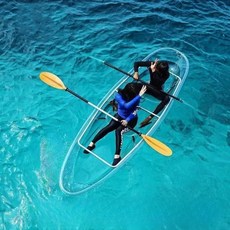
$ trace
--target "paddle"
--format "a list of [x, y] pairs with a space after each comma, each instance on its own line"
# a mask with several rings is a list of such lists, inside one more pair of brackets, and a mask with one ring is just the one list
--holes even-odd
[[[124, 71], [121, 69], [117, 67], [112, 65], [112, 64], [107, 62], [91, 56], [88, 56], [91, 58], [103, 63], [104, 64], [124, 74], [132, 78], [133, 78], [133, 75], [129, 73]], [[161, 92], [183, 103], [185, 102], [181, 99], [175, 96], [163, 91], [159, 91]], [[151, 89], [153, 86], [146, 82], [140, 79], [137, 80], [141, 82], [141, 83], [146, 85], [150, 87]], [[154, 90], [156, 90], [155, 88]]]
[[[88, 101], [84, 98], [67, 88], [61, 80], [61, 79], [56, 76], [56, 75], [49, 72], [44, 72], [40, 73], [40, 79], [47, 84], [52, 87], [59, 89], [64, 90], [70, 93], [86, 103], [105, 114], [110, 117], [116, 121], [121, 123], [118, 119], [114, 117], [102, 109], [98, 107], [92, 103]], [[172, 154], [172, 150], [167, 146], [158, 140], [149, 136], [145, 135], [134, 129], [130, 127], [127, 127], [131, 130], [143, 138], [143, 139], [147, 144], [158, 152], [165, 156], [171, 156]]]
[[[161, 92], [184, 104], [185, 105], [186, 105], [200, 114], [200, 115], [205, 116], [206, 116], [203, 112], [198, 109], [197, 109], [193, 106], [181, 99], [175, 96], [163, 91], [159, 91]], [[89, 57], [103, 63], [104, 64], [124, 74], [132, 78], [134, 77], [130, 74], [131, 73], [126, 72], [119, 68], [112, 65], [112, 64], [97, 58], [90, 56]], [[144, 84], [150, 86], [148, 87], [153, 87], [150, 84], [140, 79], [137, 80]], [[175, 73], [170, 72], [172, 75], [177, 76], [177, 75], [173, 74]]]

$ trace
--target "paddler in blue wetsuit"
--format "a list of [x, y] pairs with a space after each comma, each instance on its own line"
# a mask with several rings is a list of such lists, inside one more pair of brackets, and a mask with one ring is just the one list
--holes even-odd
[[[153, 114], [157, 114], [162, 111], [163, 108], [169, 103], [170, 99], [168, 95], [163, 92], [163, 86], [166, 81], [169, 77], [169, 66], [167, 61], [158, 61], [156, 58], [155, 62], [147, 61], [143, 61], [135, 62], [134, 65], [134, 79], [137, 80], [139, 79], [138, 70], [139, 67], [147, 67], [149, 71], [150, 77], [150, 84], [147, 88], [147, 92], [146, 93], [151, 95], [161, 101], [159, 105], [157, 106], [153, 112]], [[143, 122], [142, 121], [140, 127], [143, 127], [151, 123], [150, 120], [155, 116], [151, 114], [152, 115], [148, 116]]]
[[139, 88], [135, 87], [135, 83], [128, 83], [125, 87], [124, 89], [119, 89], [115, 96], [115, 99], [118, 105], [118, 109], [117, 112], [114, 117], [115, 117], [121, 122], [118, 122], [112, 119], [109, 124], [99, 131], [93, 139], [89, 145], [84, 151], [84, 153], [88, 153], [90, 152], [86, 150], [93, 150], [96, 146], [95, 147], [96, 142], [103, 138], [106, 135], [110, 132], [115, 130], [116, 138], [116, 149], [113, 162], [112, 165], [114, 166], [118, 164], [120, 162], [121, 158], [120, 154], [121, 150], [122, 142], [122, 136], [123, 134], [127, 129], [126, 125], [132, 128], [137, 124], [137, 106], [139, 105], [141, 97], [143, 96], [146, 91], [146, 86], [142, 86], [142, 88], [138, 90], [138, 89]]

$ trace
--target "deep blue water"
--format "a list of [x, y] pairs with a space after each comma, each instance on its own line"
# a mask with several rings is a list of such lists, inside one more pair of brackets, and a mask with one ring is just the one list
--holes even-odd
[[[230, 173], [229, 169], [230, 159], [230, 96], [229, 92], [230, 82], [230, 55], [229, 51], [230, 37], [230, 2], [221, 0], [193, 1], [185, 0], [167, 1], [78, 1], [18, 1], [0, 1], [0, 81], [1, 85], [0, 156], [0, 229], [77, 229], [92, 230], [113, 229], [148, 229], [225, 230], [230, 229]], [[79, 196], [67, 196], [61, 192], [58, 183], [60, 169], [66, 153], [81, 126], [92, 111], [92, 108], [66, 93], [48, 87], [40, 81], [39, 74], [43, 71], [50, 71], [61, 77], [67, 85], [96, 105], [119, 78], [118, 72], [89, 58], [93, 56], [106, 60], [123, 69], [129, 71], [133, 66], [133, 62], [142, 59], [154, 50], [163, 47], [169, 47], [177, 49], [184, 53], [190, 61], [189, 74], [179, 96], [194, 107], [194, 110], [177, 101], [155, 135], [173, 149], [173, 157], [165, 158], [143, 145], [139, 153], [107, 181], [94, 189]], [[195, 109], [202, 111], [207, 116], [200, 116]]]

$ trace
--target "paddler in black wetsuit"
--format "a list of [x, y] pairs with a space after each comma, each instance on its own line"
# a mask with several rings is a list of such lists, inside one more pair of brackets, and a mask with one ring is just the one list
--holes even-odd
[[[141, 67], [148, 67], [148, 68], [150, 75], [150, 85], [152, 86], [147, 86], [147, 90], [146, 93], [151, 95], [158, 99], [159, 100], [161, 100], [160, 104], [159, 104], [152, 113], [157, 114], [169, 103], [170, 99], [168, 95], [162, 92], [163, 90], [163, 86], [165, 82], [169, 77], [169, 67], [168, 62], [164, 61], [158, 61], [156, 58], [155, 62], [147, 61], [139, 61], [134, 63], [134, 79], [137, 80], [139, 79], [138, 68]], [[142, 121], [140, 127], [143, 127], [151, 123], [150, 120], [155, 116], [151, 114], [152, 115], [148, 116], [143, 122]]]
[[115, 100], [118, 106], [118, 108], [117, 112], [115, 116], [120, 122], [118, 122], [113, 119], [111, 120], [109, 124], [99, 131], [90, 143], [88, 147], [84, 151], [84, 153], [89, 153], [88, 149], [89, 151], [93, 150], [96, 146], [95, 147], [96, 142], [103, 138], [106, 135], [110, 132], [115, 130], [116, 140], [116, 149], [114, 157], [113, 166], [117, 165], [120, 161], [121, 159], [120, 155], [122, 143], [122, 136], [124, 132], [125, 132], [127, 128], [126, 126], [130, 126], [131, 128], [135, 127], [135, 126], [137, 122], [137, 107], [139, 104], [141, 97], [146, 91], [146, 86], [141, 86], [141, 88], [135, 87], [136, 83], [130, 83], [126, 85], [124, 89], [119, 89], [115, 96]]

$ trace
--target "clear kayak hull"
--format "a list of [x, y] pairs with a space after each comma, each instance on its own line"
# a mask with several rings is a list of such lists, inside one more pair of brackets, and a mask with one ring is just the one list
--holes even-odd
[[[122, 160], [116, 167], [112, 166], [115, 148], [115, 135], [112, 131], [96, 144], [96, 148], [89, 154], [84, 154], [83, 152], [96, 133], [102, 128], [110, 122], [111, 118], [100, 111], [95, 109], [84, 124], [74, 140], [67, 153], [61, 168], [59, 180], [59, 184], [62, 191], [70, 195], [76, 195], [86, 191], [98, 185], [118, 170], [129, 158], [135, 154], [143, 143], [143, 139], [133, 132], [129, 131], [123, 135], [123, 142], [121, 154]], [[182, 86], [188, 74], [189, 68], [189, 64], [188, 60], [184, 54], [175, 49], [169, 48], [162, 48], [153, 52], [142, 60], [149, 60], [153, 61], [157, 58], [160, 60], [165, 60], [169, 62], [170, 70], [170, 77], [165, 84], [164, 91], [176, 97], [177, 97]], [[160, 102], [146, 93], [141, 101], [138, 113], [138, 123], [135, 129], [139, 130], [144, 134], [152, 136], [158, 127], [162, 122], [170, 109], [175, 99], [172, 98], [168, 104], [158, 116], [155, 116], [151, 124], [143, 128], [139, 129], [139, 124]], [[122, 88], [128, 83], [134, 80], [128, 76], [123, 76], [105, 96], [97, 106], [113, 116], [116, 113], [110, 103], [114, 98], [117, 89]], [[147, 68], [139, 68], [140, 78], [144, 81], [149, 82], [149, 73]], [[128, 74], [134, 74], [131, 70]]]

